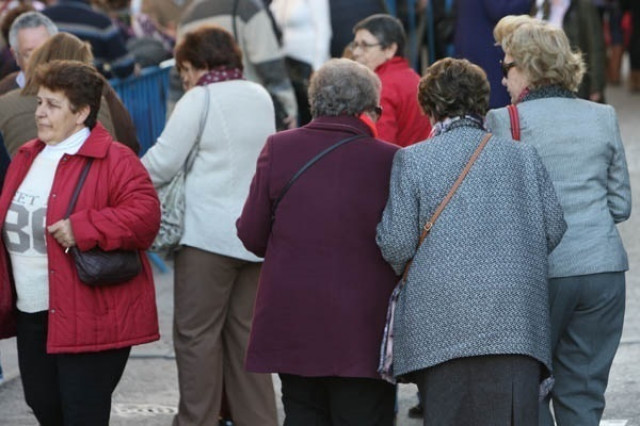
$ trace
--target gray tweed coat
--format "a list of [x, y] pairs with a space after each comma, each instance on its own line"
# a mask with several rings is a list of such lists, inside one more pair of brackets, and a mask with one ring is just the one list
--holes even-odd
[[485, 134], [483, 130], [465, 124], [461, 125], [425, 142], [397, 151], [393, 164], [389, 199], [377, 231], [377, 241], [384, 257], [399, 275], [410, 258], [415, 257], [405, 286], [399, 297], [394, 326], [394, 373], [398, 376], [457, 358], [498, 354], [521, 354], [533, 357], [550, 369], [551, 358], [547, 277], [547, 257], [559, 242], [566, 228], [561, 208], [548, 175], [534, 148], [528, 145], [493, 136], [416, 254], [416, 248], [421, 228], [447, 193]]

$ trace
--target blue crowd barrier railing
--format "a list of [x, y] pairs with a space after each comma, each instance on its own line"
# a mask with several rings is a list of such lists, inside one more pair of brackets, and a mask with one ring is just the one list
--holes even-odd
[[[407, 28], [406, 29], [408, 41], [408, 59], [412, 67], [420, 73], [419, 55], [420, 47], [420, 40], [418, 40], [418, 17], [416, 13], [416, 0], [405, 0], [406, 21]], [[385, 0], [385, 5], [389, 14], [398, 17], [398, 2], [395, 0]]]
[[[123, 79], [111, 79], [110, 83], [129, 112], [136, 129], [137, 136], [140, 143], [140, 157], [153, 145], [165, 126], [167, 110], [167, 104], [169, 85], [169, 75], [170, 67], [150, 67], [142, 70], [140, 74]], [[149, 259], [162, 273], [166, 273], [168, 269], [161, 258], [157, 253], [147, 252]]]
[[166, 119], [169, 84], [169, 67], [150, 67], [142, 70], [140, 74], [123, 79], [111, 79], [110, 83], [129, 112], [136, 128], [138, 139], [141, 146], [140, 153], [141, 157], [156, 140], [161, 133], [165, 125]]

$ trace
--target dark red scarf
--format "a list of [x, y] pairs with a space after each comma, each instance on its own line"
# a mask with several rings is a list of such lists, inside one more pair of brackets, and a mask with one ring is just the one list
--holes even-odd
[[238, 68], [234, 68], [218, 67], [208, 71], [207, 73], [200, 77], [197, 83], [198, 86], [205, 86], [209, 84], [214, 83], [226, 81], [233, 80], [243, 79], [243, 72]]

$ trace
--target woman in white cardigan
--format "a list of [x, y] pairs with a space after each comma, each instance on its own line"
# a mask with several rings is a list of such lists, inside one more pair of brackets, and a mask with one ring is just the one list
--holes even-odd
[[330, 57], [331, 26], [329, 4], [329, 0], [273, 0], [270, 5], [270, 9], [276, 22], [282, 31], [282, 46], [289, 75], [295, 90], [299, 113], [298, 112], [299, 125], [307, 124], [311, 119], [307, 93], [311, 74], [322, 66]]
[[241, 53], [229, 33], [219, 27], [207, 26], [186, 35], [176, 50], [176, 60], [187, 92], [177, 104], [162, 134], [142, 160], [147, 168], [156, 187], [170, 181], [183, 166], [200, 133], [200, 125], [204, 124], [195, 161], [186, 178], [186, 206], [184, 232], [175, 259], [174, 341], [180, 392], [179, 410], [173, 425], [194, 424], [217, 424], [222, 396], [223, 381], [235, 425], [276, 425], [277, 421], [273, 388], [270, 376], [244, 372], [243, 364], [261, 263], [261, 259], [248, 252], [236, 236], [235, 224], [248, 193], [256, 162], [268, 135], [275, 131], [273, 105], [268, 94], [261, 86], [243, 79]]

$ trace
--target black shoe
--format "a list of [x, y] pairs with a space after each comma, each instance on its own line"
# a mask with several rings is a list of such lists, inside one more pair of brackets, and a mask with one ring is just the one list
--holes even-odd
[[419, 402], [418, 404], [408, 410], [408, 417], [411, 418], [422, 418], [424, 413], [422, 405]]

